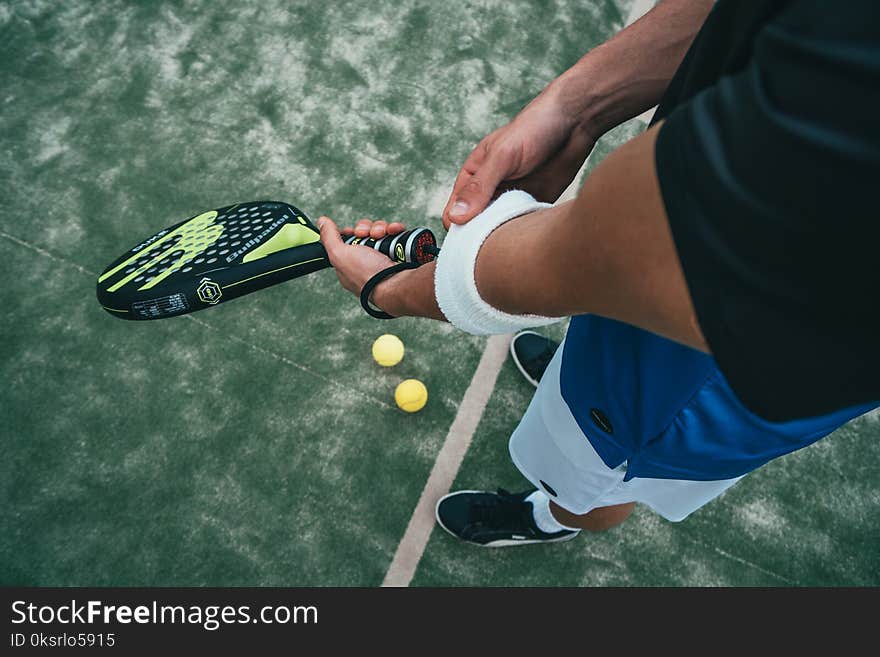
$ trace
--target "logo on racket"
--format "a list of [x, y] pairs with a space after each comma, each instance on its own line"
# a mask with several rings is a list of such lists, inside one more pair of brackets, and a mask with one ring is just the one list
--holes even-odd
[[220, 286], [215, 282], [207, 278], [202, 278], [196, 291], [199, 298], [202, 302], [214, 305], [219, 302], [222, 296], [222, 291]]
[[398, 243], [395, 248], [395, 257], [398, 262], [405, 262], [405, 253], [403, 245], [400, 243]]

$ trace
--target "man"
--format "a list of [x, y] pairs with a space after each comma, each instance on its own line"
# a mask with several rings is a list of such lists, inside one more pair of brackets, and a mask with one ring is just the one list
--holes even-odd
[[[465, 491], [445, 496], [437, 506], [438, 522], [454, 536], [480, 545], [495, 546], [569, 540], [581, 530], [602, 530], [622, 523], [639, 501], [671, 521], [680, 521], [767, 461], [810, 444], [875, 406], [880, 396], [877, 289], [880, 228], [871, 192], [880, 166], [880, 123], [876, 119], [880, 86], [880, 25], [868, 0], [847, 2], [831, 11], [819, 0], [749, 2], [668, 0], [558, 77], [509, 124], [486, 137], [463, 164], [443, 216], [449, 232], [437, 262], [412, 270], [387, 270], [387, 260], [369, 248], [344, 246], [331, 219], [319, 219], [323, 241], [343, 286], [390, 314], [442, 318], [474, 334], [506, 333], [572, 316], [566, 339], [550, 360], [531, 405], [510, 440], [511, 457], [535, 489], [518, 494]], [[548, 207], [570, 183], [599, 135], [660, 101], [653, 125], [606, 158], [586, 180], [576, 201]], [[354, 231], [378, 237], [401, 228], [364, 221]]]

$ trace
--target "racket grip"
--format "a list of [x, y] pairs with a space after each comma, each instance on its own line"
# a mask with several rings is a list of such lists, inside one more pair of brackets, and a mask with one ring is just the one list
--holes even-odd
[[349, 236], [344, 239], [345, 243], [351, 245], [360, 245], [373, 248], [396, 262], [406, 262], [415, 263], [420, 265], [432, 261], [439, 253], [435, 237], [431, 230], [426, 227], [417, 227], [392, 236], [387, 236], [378, 240], [353, 236]]

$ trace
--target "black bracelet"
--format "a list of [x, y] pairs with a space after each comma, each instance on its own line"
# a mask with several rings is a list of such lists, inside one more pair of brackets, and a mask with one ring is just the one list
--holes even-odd
[[367, 313], [373, 317], [379, 319], [393, 319], [393, 316], [377, 308], [372, 307], [369, 300], [372, 293], [376, 286], [386, 278], [402, 270], [418, 268], [419, 264], [414, 262], [400, 262], [377, 273], [369, 279], [363, 287], [360, 294], [360, 301], [362, 306]]

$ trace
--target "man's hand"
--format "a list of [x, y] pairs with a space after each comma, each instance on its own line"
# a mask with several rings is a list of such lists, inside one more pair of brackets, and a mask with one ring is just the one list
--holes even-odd
[[[372, 304], [395, 317], [409, 315], [445, 320], [436, 302], [433, 285], [435, 264], [430, 262], [415, 269], [403, 270], [384, 279], [375, 288], [371, 297]], [[317, 222], [321, 235], [321, 241], [343, 287], [358, 297], [367, 281], [377, 273], [394, 265], [388, 257], [369, 247], [345, 244], [335, 223], [329, 217], [321, 216]], [[395, 222], [389, 224], [383, 221], [372, 221], [365, 219], [358, 222], [354, 228], [342, 228], [341, 234], [380, 239], [386, 235], [396, 235], [405, 229], [403, 224]]]
[[542, 202], [554, 202], [574, 179], [580, 167], [595, 144], [596, 139], [572, 116], [567, 115], [557, 97], [555, 89], [552, 84], [508, 124], [495, 131], [483, 139], [465, 161], [458, 175], [443, 214], [444, 225], [448, 229], [451, 223], [464, 224], [485, 209], [495, 197], [512, 188], [523, 189]]
[[443, 212], [444, 226], [466, 223], [484, 209], [494, 197], [511, 188], [523, 189], [540, 201], [555, 202], [572, 181], [599, 137], [610, 129], [656, 105], [713, 4], [713, 0], [663, 0], [640, 19], [600, 46], [593, 49], [555, 80], [510, 123], [492, 133], [480, 142], [462, 166]]
[[369, 247], [345, 244], [341, 235], [354, 235], [379, 239], [387, 235], [394, 235], [404, 231], [403, 223], [394, 222], [390, 224], [382, 220], [372, 221], [365, 219], [359, 221], [354, 228], [345, 228], [340, 231], [335, 223], [327, 216], [321, 216], [317, 222], [320, 232], [321, 241], [335, 270], [341, 285], [347, 290], [358, 296], [366, 282], [375, 274], [393, 265], [388, 257]]

